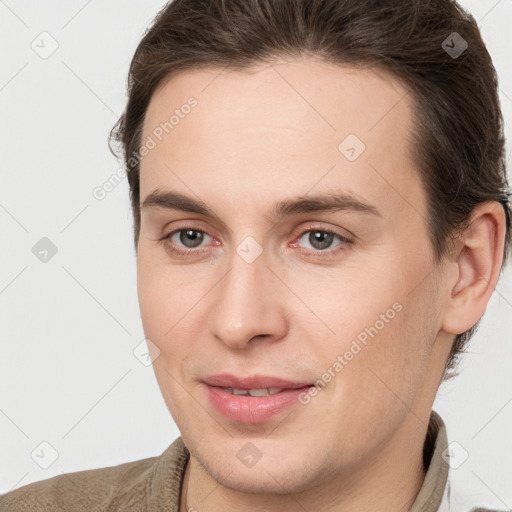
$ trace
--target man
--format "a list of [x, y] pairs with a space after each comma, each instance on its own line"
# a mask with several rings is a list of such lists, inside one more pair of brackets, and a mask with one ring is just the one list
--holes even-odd
[[503, 131], [494, 68], [473, 19], [451, 0], [391, 0], [174, 0], [162, 10], [140, 44], [131, 65], [127, 108], [113, 134], [123, 145], [134, 215], [139, 303], [160, 390], [182, 435], [159, 457], [74, 474], [73, 483], [61, 476], [24, 486], [0, 498], [0, 510], [193, 511], [405, 511], [480, 510], [476, 502], [457, 509], [448, 491], [449, 454], [445, 424], [432, 407], [439, 385], [450, 373], [486, 308], [510, 248], [510, 209], [505, 171]]

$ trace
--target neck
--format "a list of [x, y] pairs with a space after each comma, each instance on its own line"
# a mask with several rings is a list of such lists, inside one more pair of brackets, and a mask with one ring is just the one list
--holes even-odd
[[332, 512], [342, 510], [346, 512], [360, 512], [365, 510], [378, 508], [380, 512], [404, 512], [409, 511], [422, 486], [425, 476], [425, 470], [423, 464], [423, 446], [428, 424], [420, 420], [413, 413], [409, 413], [402, 425], [379, 451], [370, 455], [349, 468], [339, 467], [336, 475], [330, 479], [306, 490], [290, 494], [247, 494], [224, 486], [207, 473], [197, 460], [191, 456], [188, 462], [184, 478], [180, 512], [185, 512], [207, 510], [211, 512], [227, 512], [243, 510], [249, 512], [295, 512], [298, 508], [323, 512]]

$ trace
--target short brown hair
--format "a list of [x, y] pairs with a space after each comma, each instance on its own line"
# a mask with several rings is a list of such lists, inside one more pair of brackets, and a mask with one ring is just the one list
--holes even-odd
[[[384, 69], [403, 82], [412, 94], [417, 125], [411, 150], [428, 197], [428, 227], [437, 264], [449, 250], [451, 241], [466, 228], [474, 207], [483, 201], [492, 200], [500, 202], [506, 212], [506, 237], [504, 251], [504, 265], [511, 249], [511, 221], [510, 192], [506, 178], [503, 121], [499, 100], [497, 75], [490, 56], [483, 42], [475, 19], [453, 0], [228, 0], [175, 0], [168, 3], [158, 14], [137, 48], [129, 69], [127, 106], [108, 138], [121, 143], [129, 182], [134, 222], [134, 241], [137, 248], [140, 226], [139, 160], [131, 156], [138, 154], [145, 114], [153, 92], [169, 76], [183, 70], [215, 67], [241, 70], [280, 57], [313, 55], [331, 62]], [[478, 322], [470, 330], [456, 336], [446, 367], [445, 380], [454, 376], [459, 356], [478, 327]], [[457, 42], [460, 56], [449, 51]]]

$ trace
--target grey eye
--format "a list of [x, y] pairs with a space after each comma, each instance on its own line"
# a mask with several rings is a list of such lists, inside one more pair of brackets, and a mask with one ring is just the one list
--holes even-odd
[[341, 238], [337, 235], [328, 231], [320, 230], [309, 230], [304, 232], [299, 239], [300, 240], [306, 236], [308, 242], [313, 247], [309, 247], [316, 250], [323, 250], [329, 248], [333, 242], [334, 238]]
[[[195, 248], [201, 245], [201, 243], [204, 239], [205, 235], [208, 236], [207, 234], [202, 231], [195, 229], [182, 229], [177, 231], [172, 235], [171, 239], [177, 235], [179, 241], [178, 245], [182, 245], [188, 248]], [[176, 243], [176, 239], [172, 241]]]

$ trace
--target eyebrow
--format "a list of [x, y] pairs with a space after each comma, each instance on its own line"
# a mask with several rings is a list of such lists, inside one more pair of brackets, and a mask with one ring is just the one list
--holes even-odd
[[[336, 211], [349, 211], [360, 212], [382, 217], [382, 215], [375, 206], [365, 202], [354, 194], [346, 191], [336, 191], [336, 192], [286, 198], [277, 202], [269, 212], [268, 217], [274, 219], [305, 213]], [[141, 209], [159, 208], [189, 212], [217, 218], [216, 214], [203, 202], [174, 191], [162, 191], [157, 189], [149, 194], [142, 203]]]

